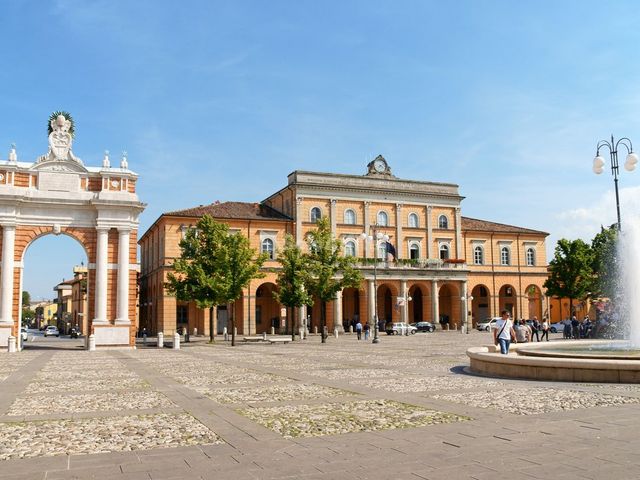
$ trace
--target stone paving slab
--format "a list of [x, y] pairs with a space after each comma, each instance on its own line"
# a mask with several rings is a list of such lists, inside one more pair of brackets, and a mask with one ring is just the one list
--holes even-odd
[[[248, 345], [233, 348], [221, 341], [212, 346], [195, 340], [179, 351], [168, 349], [87, 352], [25, 351], [14, 355], [0, 354], [0, 377], [7, 375], [0, 390], [0, 450], [8, 459], [0, 461], [0, 480], [12, 478], [193, 479], [225, 478], [240, 479], [448, 479], [609, 479], [640, 478], [640, 439], [636, 439], [640, 426], [640, 386], [538, 382], [490, 379], [464, 373], [466, 347], [487, 344], [488, 336], [482, 333], [439, 332], [409, 337], [383, 337], [377, 346], [346, 335], [322, 345], [317, 337], [280, 346]], [[351, 403], [381, 402], [411, 405], [420, 411], [443, 412], [466, 420], [422, 426], [404, 413], [399, 420], [408, 423], [404, 428], [366, 432], [354, 426]], [[300, 409], [308, 409], [305, 429], [317, 423], [327, 429], [322, 437], [286, 437], [240, 414], [236, 410], [281, 412], [267, 416], [289, 428], [301, 419]], [[89, 442], [96, 429], [60, 429], [60, 425], [76, 425], [96, 421], [108, 442], [106, 453]], [[132, 421], [117, 423], [121, 418], [154, 418], [129, 445], [124, 439]], [[313, 395], [269, 395], [274, 387], [287, 389], [292, 385], [308, 385]], [[327, 418], [345, 408], [351, 426], [333, 432]], [[12, 411], [25, 420], [16, 441], [1, 437], [16, 424], [6, 413]], [[202, 393], [242, 392], [229, 403], [218, 403]], [[202, 430], [209, 433], [187, 445], [171, 442]], [[39, 436], [60, 455], [47, 457], [34, 435]], [[322, 396], [321, 391], [357, 392], [357, 396]], [[56, 448], [68, 435], [79, 437], [62, 451]], [[86, 412], [69, 412], [82, 404], [86, 394]], [[52, 406], [44, 416], [38, 406], [47, 402]], [[163, 415], [179, 420], [163, 426]], [[165, 434], [173, 438], [167, 443], [156, 443]], [[152, 403], [162, 397], [170, 403]], [[113, 451], [125, 445], [130, 451]], [[526, 410], [536, 410], [536, 414], [521, 414]], [[21, 452], [30, 458], [14, 458]], [[206, 444], [213, 439], [224, 443]]]

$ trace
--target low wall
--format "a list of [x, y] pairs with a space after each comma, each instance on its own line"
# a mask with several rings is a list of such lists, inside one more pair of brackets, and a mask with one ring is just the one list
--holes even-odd
[[589, 344], [598, 343], [593, 341], [568, 341], [536, 344], [529, 343], [512, 345], [509, 355], [501, 355], [497, 347], [493, 345], [469, 348], [466, 353], [470, 359], [470, 368], [472, 372], [483, 375], [499, 377], [553, 381], [584, 382], [629, 383], [640, 383], [640, 360], [621, 360], [581, 358], [530, 356], [518, 355], [518, 348], [543, 348], [550, 346]]

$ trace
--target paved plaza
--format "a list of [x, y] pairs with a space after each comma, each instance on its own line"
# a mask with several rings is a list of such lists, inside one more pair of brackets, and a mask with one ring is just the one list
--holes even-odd
[[467, 373], [467, 348], [488, 343], [489, 333], [437, 332], [406, 337], [382, 336], [380, 345], [357, 341], [352, 334], [320, 344], [319, 336], [289, 344], [241, 344], [233, 348], [223, 341], [211, 346], [202, 340], [183, 345], [181, 350], [146, 348], [92, 352], [35, 348], [16, 354], [0, 353], [0, 479], [342, 479], [640, 479], [640, 386], [534, 382], [476, 377]]

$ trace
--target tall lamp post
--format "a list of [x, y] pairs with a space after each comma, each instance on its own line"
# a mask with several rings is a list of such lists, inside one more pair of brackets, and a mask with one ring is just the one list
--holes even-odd
[[608, 148], [610, 155], [611, 169], [614, 180], [616, 200], [617, 218], [617, 230], [620, 231], [621, 227], [621, 221], [619, 200], [618, 183], [619, 166], [618, 161], [618, 148], [620, 145], [624, 146], [627, 152], [626, 160], [624, 166], [627, 171], [634, 171], [638, 162], [638, 155], [633, 152], [632, 142], [628, 138], [624, 137], [615, 141], [612, 135], [610, 141], [606, 140], [602, 140], [598, 142], [596, 156], [593, 161], [593, 172], [600, 175], [604, 170], [605, 159], [600, 155], [600, 149]]
[[374, 276], [374, 310], [373, 314], [374, 330], [374, 336], [372, 343], [376, 344], [379, 343], [378, 329], [377, 300], [377, 270], [378, 248], [379, 242], [382, 241], [388, 242], [389, 236], [383, 233], [378, 230], [378, 224], [370, 226], [373, 235], [369, 235], [365, 232], [361, 233], [360, 237], [370, 241], [374, 240], [374, 268], [373, 272]]

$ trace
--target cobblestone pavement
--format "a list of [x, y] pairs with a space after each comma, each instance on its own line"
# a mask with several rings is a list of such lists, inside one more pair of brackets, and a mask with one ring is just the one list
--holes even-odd
[[241, 344], [233, 348], [223, 342], [209, 346], [202, 337], [179, 350], [148, 348], [96, 351], [26, 350], [16, 354], [0, 353], [0, 480], [19, 479], [346, 479], [640, 479], [640, 385], [615, 385], [521, 381], [479, 377], [467, 373], [466, 348], [487, 343], [487, 333], [438, 332], [407, 337], [382, 337], [378, 346], [346, 335], [322, 345], [318, 336], [286, 345]]

